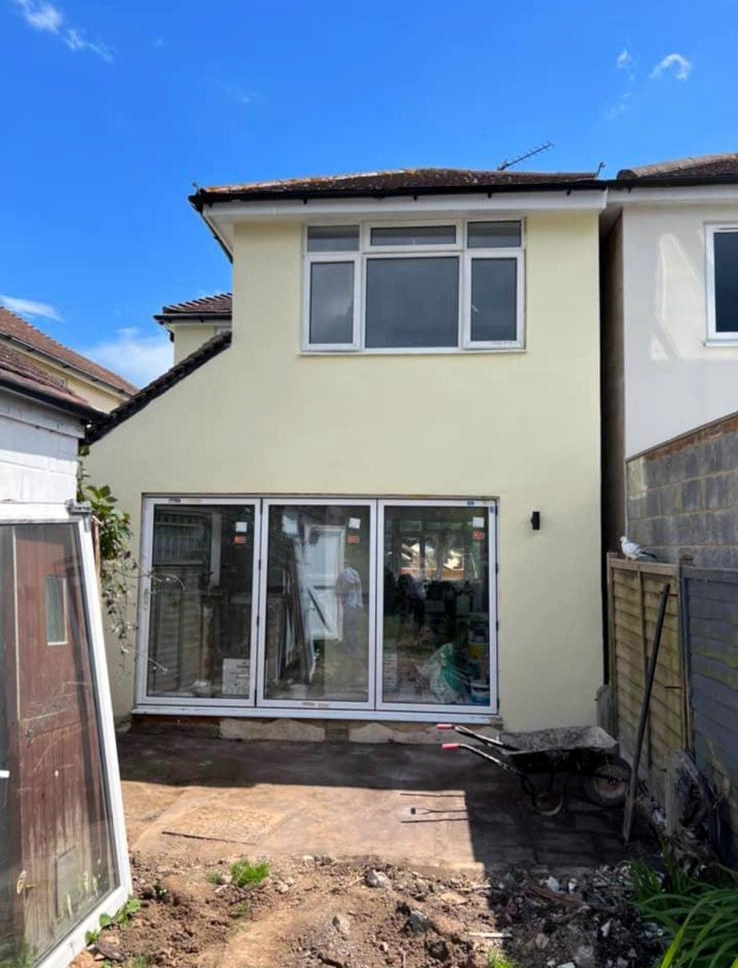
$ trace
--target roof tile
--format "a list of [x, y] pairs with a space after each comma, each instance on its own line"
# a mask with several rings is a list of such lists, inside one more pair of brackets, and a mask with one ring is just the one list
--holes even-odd
[[231, 315], [232, 309], [232, 293], [219, 293], [179, 303], [162, 306], [161, 312], [156, 318], [181, 315], [192, 316]]
[[130, 394], [136, 392], [136, 387], [118, 375], [59, 343], [7, 309], [0, 306], [0, 340], [16, 342], [32, 350], [52, 358], [61, 365], [75, 368], [92, 379], [106, 384], [121, 393]]
[[618, 172], [617, 179], [680, 178], [704, 178], [738, 176], [738, 153], [723, 153], [710, 155], [690, 157], [624, 169]]
[[95, 411], [86, 400], [65, 386], [61, 380], [57, 380], [47, 372], [35, 366], [29, 359], [6, 344], [0, 343], [0, 385], [6, 386], [35, 398], [41, 397], [51, 402], [57, 401], [62, 408], [77, 413], [88, 411], [87, 416], [91, 416]]

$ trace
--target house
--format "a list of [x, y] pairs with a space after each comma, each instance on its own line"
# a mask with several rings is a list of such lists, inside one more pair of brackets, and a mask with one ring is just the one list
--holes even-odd
[[602, 669], [600, 564], [599, 223], [608, 187], [590, 174], [424, 169], [221, 187], [199, 191], [190, 200], [233, 263], [232, 307], [222, 298], [167, 307], [159, 317], [175, 336], [176, 366], [97, 423], [91, 434], [90, 474], [110, 486], [132, 516], [143, 578], [135, 607], [139, 638], [122, 665], [117, 655], [112, 690], [116, 714], [216, 718], [224, 736], [268, 735], [260, 727], [277, 723], [283, 735], [372, 737], [441, 720], [500, 724], [515, 729], [593, 722]]
[[32, 362], [35, 368], [48, 374], [59, 383], [86, 401], [97, 410], [107, 412], [118, 406], [136, 391], [136, 387], [116, 374], [57, 342], [14, 313], [0, 306], [0, 345], [12, 349], [16, 355]]
[[155, 321], [166, 328], [174, 345], [174, 365], [178, 364], [211, 338], [221, 333], [230, 331], [232, 319], [232, 295], [228, 293], [221, 293], [163, 307], [160, 314], [154, 316]]
[[78, 444], [89, 421], [98, 413], [86, 400], [5, 342], [0, 342], [0, 681], [0, 964], [53, 968], [68, 964], [85, 945], [85, 932], [97, 926], [101, 913], [112, 915], [126, 899], [130, 884], [96, 573], [88, 515], [76, 504]]
[[[603, 312], [603, 372], [604, 550], [617, 550], [619, 536], [626, 530], [625, 461], [738, 410], [738, 154], [721, 154], [624, 169], [609, 186], [607, 210], [602, 220]], [[662, 560], [674, 560], [679, 547], [706, 543], [677, 532], [675, 517], [683, 511], [700, 510], [672, 488], [659, 515], [662, 527], [658, 533], [633, 532], [632, 536], [655, 546]], [[705, 463], [686, 477], [690, 479], [711, 472]], [[671, 517], [671, 534], [661, 533]], [[627, 528], [630, 535], [632, 522], [628, 516]]]

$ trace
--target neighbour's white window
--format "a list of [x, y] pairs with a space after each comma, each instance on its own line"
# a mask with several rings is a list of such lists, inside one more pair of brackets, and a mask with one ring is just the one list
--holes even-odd
[[707, 295], [708, 341], [718, 342], [723, 341], [738, 341], [738, 225], [716, 225], [707, 227], [706, 233], [707, 247]]
[[519, 220], [485, 221], [410, 224], [309, 226], [306, 231], [304, 348], [313, 351], [344, 351], [399, 352], [522, 348], [523, 342], [523, 310], [524, 274], [522, 224]]

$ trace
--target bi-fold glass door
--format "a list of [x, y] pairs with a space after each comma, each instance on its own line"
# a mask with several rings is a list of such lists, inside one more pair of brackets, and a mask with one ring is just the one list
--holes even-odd
[[146, 501], [144, 523], [143, 583], [138, 694], [141, 705], [216, 707], [255, 706], [286, 710], [311, 708], [439, 714], [454, 709], [482, 713], [496, 710], [495, 504], [477, 501], [342, 499], [210, 499], [160, 498]]

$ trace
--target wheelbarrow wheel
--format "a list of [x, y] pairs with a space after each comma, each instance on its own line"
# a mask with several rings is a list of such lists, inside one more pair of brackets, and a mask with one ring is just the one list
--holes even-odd
[[593, 775], [585, 777], [584, 787], [587, 798], [593, 803], [601, 807], [611, 808], [623, 805], [626, 799], [631, 773], [630, 765], [623, 759], [618, 757], [608, 759], [600, 764]]

